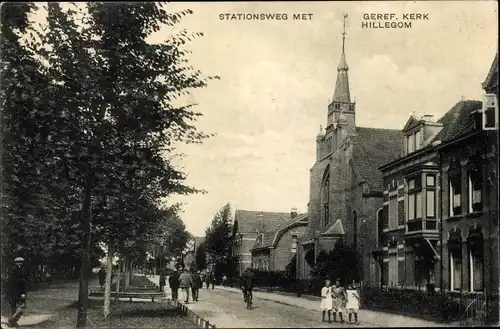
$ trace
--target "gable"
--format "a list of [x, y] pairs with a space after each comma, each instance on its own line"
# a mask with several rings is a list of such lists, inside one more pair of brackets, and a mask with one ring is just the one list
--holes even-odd
[[414, 114], [412, 114], [405, 125], [403, 129], [403, 131], [406, 131], [411, 129], [419, 125], [420, 123], [420, 118], [419, 118]]

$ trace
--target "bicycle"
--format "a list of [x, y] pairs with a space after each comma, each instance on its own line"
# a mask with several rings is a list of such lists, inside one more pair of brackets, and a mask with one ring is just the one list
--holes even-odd
[[244, 292], [244, 300], [246, 304], [247, 309], [251, 309], [252, 305], [252, 296], [251, 292], [245, 289], [243, 292]]

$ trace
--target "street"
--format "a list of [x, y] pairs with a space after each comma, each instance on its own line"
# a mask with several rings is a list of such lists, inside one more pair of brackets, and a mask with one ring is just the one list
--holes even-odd
[[[202, 317], [221, 328], [232, 328], [236, 327], [243, 328], [292, 327], [335, 327], [356, 326], [347, 322], [343, 324], [337, 323], [322, 323], [321, 318], [321, 312], [319, 308], [319, 302], [306, 299], [265, 292], [255, 291], [253, 295], [253, 310], [247, 310], [241, 293], [238, 289], [219, 286], [215, 286], [214, 290], [204, 288], [200, 290], [198, 302], [188, 302], [187, 307]], [[426, 327], [451, 326], [406, 316], [361, 309], [359, 313], [359, 327], [394, 327], [399, 326]], [[171, 298], [170, 287], [165, 288], [167, 298]], [[160, 277], [156, 276], [149, 279], [157, 284]], [[347, 320], [345, 314], [343, 320]]]

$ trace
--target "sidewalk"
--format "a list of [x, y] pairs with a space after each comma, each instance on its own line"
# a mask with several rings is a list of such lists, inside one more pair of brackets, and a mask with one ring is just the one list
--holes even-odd
[[[456, 327], [456, 324], [444, 324], [408, 316], [390, 313], [374, 311], [365, 309], [359, 309], [359, 315], [360, 321], [369, 326], [380, 327]], [[304, 296], [300, 298], [295, 295], [287, 293], [258, 291], [256, 288], [253, 293], [254, 298], [259, 298], [264, 300], [271, 301], [289, 306], [292, 306], [307, 309], [315, 312], [319, 312], [319, 297], [309, 296]], [[222, 290], [238, 294], [241, 294], [240, 289], [221, 286], [215, 286], [215, 290]], [[152, 277], [147, 277], [154, 283], [158, 284], [159, 276], [154, 276]], [[170, 293], [170, 289], [166, 289], [166, 297], [171, 298]]]
[[[28, 289], [27, 294], [27, 308], [18, 322], [19, 326], [31, 326], [39, 324], [48, 320], [58, 313], [62, 309], [69, 307], [78, 301], [79, 280], [73, 280], [68, 282], [58, 282], [44, 286], [32, 291]], [[1, 320], [2, 326], [7, 328], [6, 324], [8, 320], [8, 305], [3, 305]], [[91, 277], [89, 284], [89, 289], [95, 288], [98, 284], [96, 277]]]
[[[362, 319], [363, 323], [378, 327], [392, 327], [396, 326], [407, 327], [455, 327], [455, 324], [446, 324], [420, 319], [413, 317], [384, 312], [380, 312], [364, 309], [359, 309], [359, 318]], [[308, 296], [304, 298], [300, 298], [288, 293], [279, 293], [266, 292], [255, 290], [253, 294], [255, 297], [270, 301], [272, 301], [286, 305], [304, 308], [319, 312], [319, 297], [316, 297]], [[218, 289], [240, 294], [241, 292], [239, 289], [221, 286], [217, 286], [216, 289]]]

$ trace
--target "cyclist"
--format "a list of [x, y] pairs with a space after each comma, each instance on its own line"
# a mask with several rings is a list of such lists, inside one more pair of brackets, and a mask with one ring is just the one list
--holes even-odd
[[251, 301], [252, 299], [252, 292], [254, 280], [254, 276], [250, 269], [248, 268], [247, 268], [242, 275], [241, 278], [240, 286], [242, 290], [245, 303], [247, 300], [247, 296]]

